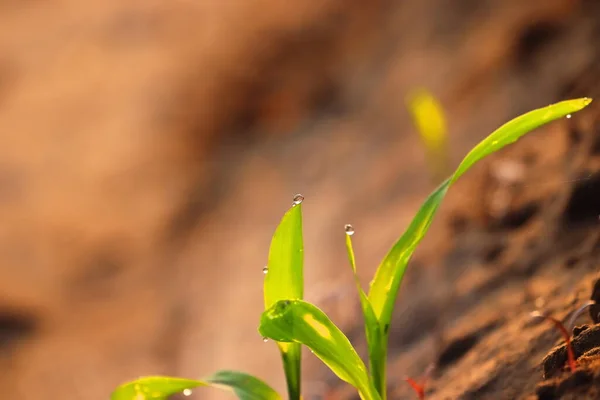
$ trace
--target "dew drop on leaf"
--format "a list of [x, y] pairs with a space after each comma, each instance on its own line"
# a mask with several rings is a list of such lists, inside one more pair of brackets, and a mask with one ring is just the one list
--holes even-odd
[[267, 274], [269, 270], [267, 266], [264, 266], [262, 270], [263, 274]]
[[302, 203], [304, 199], [304, 196], [301, 194], [296, 194], [293, 199], [293, 205], [298, 205]]
[[269, 339], [267, 337], [264, 337], [262, 338], [263, 342], [266, 342], [264, 343], [268, 342]]
[[570, 119], [572, 117], [571, 114], [569, 114], [565, 116], [567, 117], [565, 118]]
[[187, 397], [188, 395], [189, 397], [192, 393], [192, 390], [190, 389], [186, 389], [184, 390], [183, 390], [182, 394]]
[[355, 231], [352, 225], [348, 224], [346, 224], [344, 228], [345, 229], [345, 233], [349, 236], [352, 236], [355, 232]]

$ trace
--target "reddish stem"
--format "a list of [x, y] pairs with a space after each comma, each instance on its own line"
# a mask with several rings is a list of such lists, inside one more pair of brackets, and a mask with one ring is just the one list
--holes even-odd
[[425, 391], [424, 384], [420, 384], [418, 383], [413, 379], [409, 377], [408, 376], [405, 380], [412, 388], [415, 392], [420, 400], [425, 400]]
[[566, 343], [568, 362], [571, 372], [576, 372], [576, 362], [573, 349], [570, 338], [570, 334], [563, 324], [557, 319], [539, 312], [534, 312], [531, 316], [542, 318], [554, 324], [557, 330], [559, 330], [563, 337]]

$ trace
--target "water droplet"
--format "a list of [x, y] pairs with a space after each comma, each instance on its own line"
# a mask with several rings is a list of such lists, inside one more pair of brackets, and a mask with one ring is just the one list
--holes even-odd
[[269, 339], [267, 337], [263, 337], [262, 339], [264, 343], [267, 343]]
[[186, 397], [191, 395], [192, 394], [192, 390], [190, 389], [184, 389], [182, 393], [185, 397], [186, 395]]
[[296, 194], [293, 199], [293, 205], [298, 205], [302, 203], [304, 199], [304, 196], [301, 194]]
[[267, 266], [264, 266], [262, 270], [263, 274], [267, 274], [269, 270]]
[[349, 236], [352, 236], [355, 232], [355, 231], [352, 225], [348, 224], [346, 224], [344, 228], [345, 229], [345, 233]]
[[569, 114], [565, 116], [567, 117], [565, 118], [570, 119], [572, 117], [571, 114]]

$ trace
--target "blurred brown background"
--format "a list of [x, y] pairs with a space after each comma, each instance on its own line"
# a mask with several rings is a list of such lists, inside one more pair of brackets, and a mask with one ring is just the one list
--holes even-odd
[[[306, 298], [323, 305], [342, 326], [352, 325], [356, 302], [343, 243], [343, 224], [354, 224], [359, 269], [366, 283], [392, 242], [399, 236], [432, 185], [425, 169], [425, 157], [405, 108], [404, 96], [413, 88], [426, 87], [438, 96], [448, 113], [454, 166], [470, 147], [510, 117], [564, 98], [563, 83], [589, 66], [598, 43], [594, 25], [597, 0], [453, 0], [373, 1], [319, 0], [294, 2], [266, 0], [78, 1], [0, 1], [0, 382], [3, 399], [106, 399], [117, 384], [141, 375], [163, 374], [199, 377], [223, 368], [240, 369], [257, 375], [283, 391], [283, 376], [275, 345], [263, 343], [256, 330], [262, 306], [262, 273], [272, 232], [297, 191], [305, 196]], [[423, 260], [450, 242], [442, 240], [444, 227], [437, 221], [419, 252]], [[321, 376], [307, 357], [306, 384], [317, 393]], [[222, 398], [220, 394], [206, 389], [196, 398]]]

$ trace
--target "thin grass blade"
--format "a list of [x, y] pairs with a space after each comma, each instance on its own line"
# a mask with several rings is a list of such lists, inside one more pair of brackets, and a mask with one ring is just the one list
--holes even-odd
[[291, 342], [305, 345], [339, 377], [357, 388], [362, 399], [367, 400], [380, 400], [380, 396], [370, 380], [366, 367], [347, 338], [335, 324], [327, 317], [325, 313], [312, 304], [299, 300], [284, 300], [276, 303], [262, 314], [259, 331], [263, 336], [282, 342]]
[[[264, 281], [264, 291], [265, 309], [269, 308], [278, 301], [286, 299], [303, 299], [303, 257], [302, 204], [294, 204], [285, 214], [277, 228], [272, 239], [269, 252], [267, 270]], [[299, 400], [301, 391], [301, 345], [294, 343], [277, 343], [281, 353], [288, 388], [289, 400]]]
[[269, 386], [261, 380], [253, 376], [244, 373], [233, 371], [221, 371], [203, 380], [195, 380], [180, 378], [160, 376], [154, 376], [142, 377], [136, 380], [124, 384], [118, 387], [111, 395], [111, 400], [166, 400], [170, 396], [200, 387], [205, 386], [217, 387], [232, 392], [241, 400], [281, 400], [281, 397]]
[[386, 394], [386, 387], [380, 372], [385, 367], [386, 359], [386, 353], [381, 341], [381, 331], [379, 322], [374, 312], [367, 295], [362, 288], [357, 272], [356, 261], [352, 243], [351, 235], [346, 234], [346, 245], [349, 261], [351, 265], [356, 286], [358, 292], [365, 325], [365, 331], [369, 353], [369, 361], [370, 367], [369, 369], [373, 383], [381, 398], [385, 400]]
[[[576, 112], [582, 109], [591, 103], [591, 99], [583, 98], [565, 101], [529, 112], [510, 121], [499, 128], [475, 147], [463, 160], [453, 175], [441, 184], [426, 200], [405, 232], [395, 244], [380, 264], [371, 285], [368, 297], [379, 324], [383, 329], [382, 337], [383, 347], [387, 347], [388, 332], [395, 300], [408, 263], [418, 243], [422, 240], [451, 184], [461, 176], [478, 161], [490, 154], [517, 140], [530, 131], [552, 121]], [[384, 377], [386, 372], [380, 372]]]

